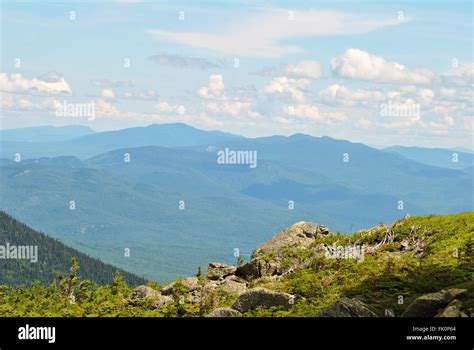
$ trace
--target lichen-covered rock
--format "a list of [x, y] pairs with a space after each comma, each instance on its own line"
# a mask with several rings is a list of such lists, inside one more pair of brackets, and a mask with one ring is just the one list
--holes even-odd
[[462, 303], [459, 299], [455, 299], [451, 302], [443, 309], [435, 316], [437, 317], [467, 317], [467, 316], [462, 310]]
[[150, 287], [144, 285], [140, 285], [133, 290], [130, 294], [128, 298], [130, 303], [138, 299], [148, 298], [153, 299], [151, 306], [152, 309], [156, 309], [160, 308], [168, 303], [173, 301], [173, 298], [163, 295], [158, 291]]
[[252, 255], [250, 261], [243, 265], [237, 268], [236, 275], [246, 278], [259, 278], [263, 277], [283, 274], [293, 270], [299, 266], [302, 262], [299, 258], [289, 259], [288, 255], [286, 251], [291, 248], [296, 251], [304, 251], [314, 242], [318, 234], [326, 235], [330, 232], [326, 227], [308, 222], [298, 222], [279, 233], [258, 247]]
[[130, 293], [129, 298], [130, 299], [151, 298], [157, 298], [161, 296], [161, 293], [158, 291], [153, 289], [153, 288], [143, 285], [141, 285], [137, 287]]
[[217, 288], [218, 289], [226, 293], [233, 294], [237, 294], [239, 295], [245, 292], [248, 288], [248, 282], [243, 279], [236, 276], [228, 276], [228, 277], [218, 283]]
[[295, 301], [295, 296], [287, 293], [277, 292], [269, 290], [265, 288], [253, 288], [243, 293], [237, 298], [236, 302], [232, 305], [232, 309], [234, 309], [242, 313], [249, 311], [258, 307], [270, 308], [271, 307], [281, 307], [285, 309], [289, 309], [293, 305]]
[[242, 317], [242, 315], [239, 311], [229, 308], [217, 308], [207, 315], [207, 317]]
[[355, 299], [345, 298], [341, 298], [333, 305], [321, 311], [319, 315], [321, 317], [378, 317], [373, 311], [368, 308], [366, 304], [359, 300]]
[[152, 301], [151, 308], [154, 309], [158, 309], [169, 303], [173, 302], [173, 298], [168, 296], [162, 295], [158, 296], [160, 297], [155, 297], [153, 303]]
[[[191, 292], [196, 290], [200, 288], [199, 279], [196, 277], [190, 277], [180, 280], [180, 282], [183, 286], [186, 292]], [[161, 294], [165, 295], [169, 295], [173, 294], [173, 290], [175, 286], [176, 282], [174, 282], [170, 284], [161, 289]]]
[[438, 292], [432, 293], [427, 294], [419, 297], [411, 304], [407, 308], [403, 313], [401, 317], [432, 317], [436, 316], [441, 309], [445, 307], [453, 300], [457, 298], [461, 297], [467, 293], [467, 290], [463, 289], [451, 289], [447, 290], [442, 290]]
[[219, 280], [223, 279], [228, 276], [235, 274], [237, 267], [215, 262], [209, 264], [206, 275], [207, 279], [212, 280]]

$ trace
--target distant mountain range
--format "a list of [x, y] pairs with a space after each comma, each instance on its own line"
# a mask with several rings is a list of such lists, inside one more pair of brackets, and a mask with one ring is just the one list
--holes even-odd
[[439, 167], [455, 169], [464, 169], [472, 166], [474, 162], [474, 154], [467, 151], [443, 149], [439, 148], [404, 147], [402, 146], [394, 146], [383, 149], [384, 150], [402, 155], [406, 158], [425, 164]]
[[[0, 245], [6, 250], [11, 253], [3, 252], [0, 262], [0, 283], [12, 286], [29, 285], [33, 282], [38, 281], [44, 285], [48, 285], [57, 278], [59, 273], [64, 274], [69, 268], [71, 258], [75, 257], [81, 267], [80, 276], [100, 284], [111, 283], [116, 271], [120, 271], [124, 279], [135, 285], [143, 283], [144, 279], [88, 256], [87, 255], [69, 247], [54, 239], [32, 229], [0, 210]], [[10, 258], [15, 248], [18, 252], [19, 247], [36, 247], [36, 261]]]
[[[228, 140], [242, 138], [239, 136], [217, 131], [205, 131], [197, 129], [185, 124], [178, 123], [161, 125], [153, 124], [146, 127], [136, 127], [117, 131], [91, 132], [79, 135], [82, 130], [75, 127], [70, 128], [66, 127], [54, 128], [58, 133], [64, 128], [65, 132], [61, 137], [57, 135], [48, 141], [46, 137], [40, 136], [36, 138], [41, 140], [41, 144], [30, 142], [33, 137], [24, 135], [34, 134], [34, 128], [28, 128], [27, 132], [22, 129], [6, 130], [0, 133], [1, 146], [0, 153], [0, 158], [13, 159], [16, 153], [20, 153], [23, 159], [29, 159], [43, 157], [74, 156], [84, 159], [103, 153], [117, 149], [127, 147], [159, 146], [166, 147], [185, 147], [224, 142]], [[43, 128], [50, 130], [51, 127], [39, 127], [39, 135], [43, 135]], [[5, 139], [2, 133], [6, 133], [7, 137]], [[75, 134], [72, 138], [67, 135]]]
[[63, 141], [87, 135], [93, 134], [95, 131], [86, 126], [76, 125], [71, 125], [69, 126], [65, 126], [57, 127], [49, 126], [29, 127], [16, 129], [0, 130], [0, 140], [3, 142], [23, 142], [27, 143], [34, 142], [46, 142]]
[[[302, 220], [324, 223], [333, 231], [353, 232], [357, 229], [395, 220], [408, 213], [418, 215], [450, 213], [473, 210], [472, 175], [473, 155], [460, 153], [456, 167], [449, 163], [453, 150], [422, 149], [428, 156], [400, 148], [378, 150], [359, 143], [301, 134], [255, 138], [247, 138], [227, 133], [203, 131], [184, 124], [163, 124], [117, 131], [92, 133], [67, 140], [32, 142], [2, 140], [0, 168], [0, 207], [32, 227], [42, 230], [81, 251], [132, 272], [159, 280], [169, 280], [194, 273], [196, 266], [212, 261], [235, 263], [235, 248], [246, 257], [258, 243], [290, 224]], [[247, 164], [218, 164], [217, 152], [225, 150], [257, 153], [257, 166], [253, 169]], [[123, 260], [123, 250], [130, 248], [131, 257]], [[13, 161], [16, 152], [22, 153], [22, 162]], [[75, 209], [70, 209], [70, 202], [74, 201]], [[14, 130], [9, 137], [14, 139]]]

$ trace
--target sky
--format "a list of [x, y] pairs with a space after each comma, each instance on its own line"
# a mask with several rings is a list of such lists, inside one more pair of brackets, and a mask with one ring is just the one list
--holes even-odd
[[251, 137], [300, 133], [331, 137], [380, 146], [396, 145], [434, 147], [473, 147], [473, 30], [471, 1], [266, 1], [169, 1], [3, 1], [1, 7], [0, 128], [5, 129], [42, 125], [86, 125], [98, 131], [161, 123], [181, 122], [206, 130], [221, 130]]

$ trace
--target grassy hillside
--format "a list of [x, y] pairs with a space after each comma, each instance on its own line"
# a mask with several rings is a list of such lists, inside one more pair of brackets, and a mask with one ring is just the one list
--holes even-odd
[[[373, 255], [365, 256], [364, 261], [326, 259], [316, 252], [310, 257], [309, 268], [301, 268], [283, 278], [275, 284], [268, 283], [273, 289], [286, 291], [300, 295], [306, 299], [292, 309], [289, 314], [306, 315], [313, 315], [342, 297], [362, 297], [380, 316], [385, 308], [391, 308], [397, 316], [412, 302], [421, 295], [449, 288], [467, 288], [469, 292], [469, 306], [474, 308], [474, 212], [467, 212], [450, 215], [413, 217], [396, 222], [390, 226], [383, 225], [367, 230], [362, 230], [351, 236], [331, 235], [317, 239], [313, 247], [321, 244], [352, 245], [361, 245], [372, 246], [383, 240], [389, 227], [393, 230], [393, 242], [385, 244]], [[417, 258], [412, 250], [403, 251], [402, 246], [403, 241], [422, 242], [424, 254]], [[399, 296], [403, 296], [403, 303], [399, 303]], [[290, 254], [298, 254], [297, 250]]]
[[11, 245], [18, 246], [37, 246], [38, 258], [36, 263], [25, 259], [0, 259], [0, 284], [13, 285], [30, 285], [34, 282], [39, 282], [48, 285], [57, 277], [59, 273], [64, 273], [69, 267], [71, 258], [75, 257], [82, 266], [80, 274], [81, 277], [100, 284], [111, 283], [111, 282], [116, 271], [120, 271], [123, 275], [125, 280], [132, 285], [136, 285], [145, 281], [142, 278], [119, 269], [111, 265], [105, 264], [99, 260], [90, 257], [76, 250], [66, 246], [55, 239], [34, 230], [14, 219], [2, 211], [0, 211], [0, 245], [6, 246], [7, 242]]
[[[451, 215], [415, 217], [407, 218], [388, 225], [382, 225], [347, 236], [333, 233], [317, 236], [308, 247], [295, 245], [272, 251], [260, 258], [269, 262], [276, 256], [283, 257], [280, 264], [295, 266], [287, 273], [251, 279], [248, 288], [263, 287], [276, 292], [292, 293], [296, 301], [288, 307], [257, 307], [244, 313], [244, 316], [319, 316], [322, 310], [333, 305], [342, 298], [362, 300], [374, 316], [383, 316], [387, 309], [392, 310], [394, 316], [400, 316], [416, 298], [429, 293], [452, 288], [461, 288], [466, 290], [462, 299], [463, 308], [474, 315], [474, 213], [468, 212]], [[215, 281], [209, 279], [209, 274], [207, 279], [201, 276], [196, 280], [195, 292], [186, 291], [190, 279], [176, 281], [171, 293], [166, 297], [157, 292], [161, 287], [155, 283], [149, 283], [150, 289], [143, 295], [134, 291], [117, 277], [112, 285], [84, 287], [87, 283], [77, 281], [72, 284], [76, 294], [73, 304], [63, 290], [54, 285], [49, 288], [37, 286], [25, 290], [0, 286], [0, 315], [17, 316], [140, 316], [151, 317], [174, 316], [203, 316], [219, 307], [228, 307], [234, 304], [240, 294], [219, 289], [206, 292]], [[377, 248], [373, 253], [365, 255], [362, 261], [328, 258], [321, 250], [321, 244], [341, 246], [360, 245]], [[156, 299], [165, 301], [157, 307]]]

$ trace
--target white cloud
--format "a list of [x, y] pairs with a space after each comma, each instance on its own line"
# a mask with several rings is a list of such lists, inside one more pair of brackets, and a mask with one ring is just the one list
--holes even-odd
[[205, 104], [207, 110], [215, 114], [221, 114], [233, 116], [238, 116], [245, 112], [249, 111], [250, 107], [251, 107], [251, 103], [247, 102], [237, 101], [224, 101], [222, 102], [210, 102]]
[[120, 98], [134, 100], [145, 100], [143, 101], [151, 100], [155, 100], [159, 97], [158, 93], [154, 90], [150, 89], [150, 90], [135, 92], [127, 91], [116, 97]]
[[95, 107], [95, 111], [98, 117], [117, 117], [121, 115], [122, 114], [115, 106], [110, 103], [103, 100], [94, 100]]
[[223, 76], [219, 74], [213, 74], [209, 76], [207, 85], [199, 88], [197, 92], [198, 96], [205, 99], [218, 99], [225, 100], [226, 98], [224, 91], [224, 87]]
[[32, 99], [27, 96], [7, 93], [0, 93], [1, 109], [4, 111], [13, 111], [17, 110], [26, 111], [54, 111], [58, 106], [62, 104], [59, 100], [50, 97], [37, 99]]
[[221, 54], [237, 56], [278, 58], [285, 54], [301, 52], [302, 48], [295, 45], [281, 44], [281, 42], [294, 37], [306, 36], [341, 35], [362, 33], [381, 28], [402, 23], [395, 16], [380, 20], [373, 17], [351, 14], [335, 11], [309, 10], [294, 11], [290, 14], [288, 10], [280, 9], [267, 9], [245, 22], [231, 25], [218, 33], [200, 32], [174, 32], [158, 29], [151, 29], [146, 31], [158, 39], [169, 41], [193, 47], [207, 49]]
[[161, 53], [160, 54], [149, 57], [150, 60], [158, 64], [163, 65], [173, 66], [179, 68], [196, 68], [204, 70], [213, 68], [217, 68], [221, 66], [221, 64], [215, 63], [203, 58], [187, 56], [173, 54]]
[[336, 112], [330, 111], [321, 111], [317, 106], [310, 104], [304, 103], [300, 103], [302, 104], [291, 105], [283, 107], [283, 112], [287, 115], [281, 116], [277, 116], [273, 118], [276, 122], [285, 124], [296, 123], [308, 123], [309, 121], [308, 127], [315, 123], [320, 124], [338, 124], [341, 122], [346, 120], [346, 117], [343, 112], [337, 111]]
[[186, 110], [186, 108], [182, 105], [170, 105], [169, 103], [165, 102], [160, 102], [155, 105], [155, 111], [160, 114], [161, 113], [168, 113], [185, 114]]
[[421, 101], [424, 102], [428, 102], [432, 100], [434, 98], [435, 94], [433, 90], [425, 88], [420, 88], [418, 91], [418, 95]]
[[320, 113], [318, 108], [316, 106], [307, 104], [299, 104], [295, 106], [289, 106], [287, 109], [289, 115], [293, 115], [300, 118], [304, 118], [319, 122], [323, 119]]
[[134, 87], [134, 83], [130, 80], [126, 81], [125, 80], [117, 81], [106, 79], [95, 79], [97, 80], [92, 80], [92, 84], [95, 86], [105, 88], [130, 88]]
[[379, 91], [372, 90], [358, 89], [352, 90], [346, 87], [342, 86], [338, 84], [333, 84], [318, 93], [319, 98], [326, 103], [338, 105], [339, 104], [349, 106], [353, 106], [357, 104], [371, 104], [376, 102], [380, 102], [386, 100], [386, 95]]
[[440, 95], [444, 97], [454, 97], [456, 94], [456, 90], [453, 88], [441, 88], [440, 91]]
[[350, 79], [354, 79], [384, 83], [407, 84], [429, 84], [439, 80], [435, 73], [428, 69], [424, 68], [410, 69], [396, 62], [388, 61], [381, 57], [358, 49], [350, 48], [343, 55], [336, 57], [331, 60], [331, 66], [333, 71], [337, 76]]
[[297, 79], [289, 78], [284, 76], [280, 76], [275, 78], [268, 84], [263, 88], [264, 93], [268, 95], [272, 95], [281, 97], [285, 97], [298, 102], [303, 102], [305, 99], [305, 95], [303, 89], [307, 88], [310, 83], [310, 81], [306, 79]]
[[72, 91], [68, 82], [62, 76], [49, 74], [47, 79], [43, 80], [35, 78], [33, 79], [27, 79], [18, 73], [8, 75], [4, 73], [0, 73], [0, 90], [6, 92], [14, 93], [37, 94], [71, 94]]
[[302, 61], [296, 64], [289, 64], [283, 67], [283, 71], [286, 76], [294, 78], [318, 79], [322, 76], [321, 65], [318, 61], [311, 61]]
[[443, 75], [442, 78], [444, 84], [449, 86], [466, 87], [473, 87], [474, 71], [474, 63], [473, 62], [469, 63], [466, 63], [448, 73], [447, 75]]
[[223, 76], [219, 74], [214, 74], [209, 76], [207, 85], [198, 89], [197, 95], [205, 100], [204, 105], [206, 111], [215, 114], [221, 114], [219, 115], [238, 117], [245, 116], [257, 118], [260, 114], [251, 110], [252, 103], [248, 99], [243, 100], [237, 96], [227, 96], [225, 89]]
[[112, 90], [108, 89], [103, 89], [101, 92], [101, 97], [108, 98], [115, 98], [115, 94]]

